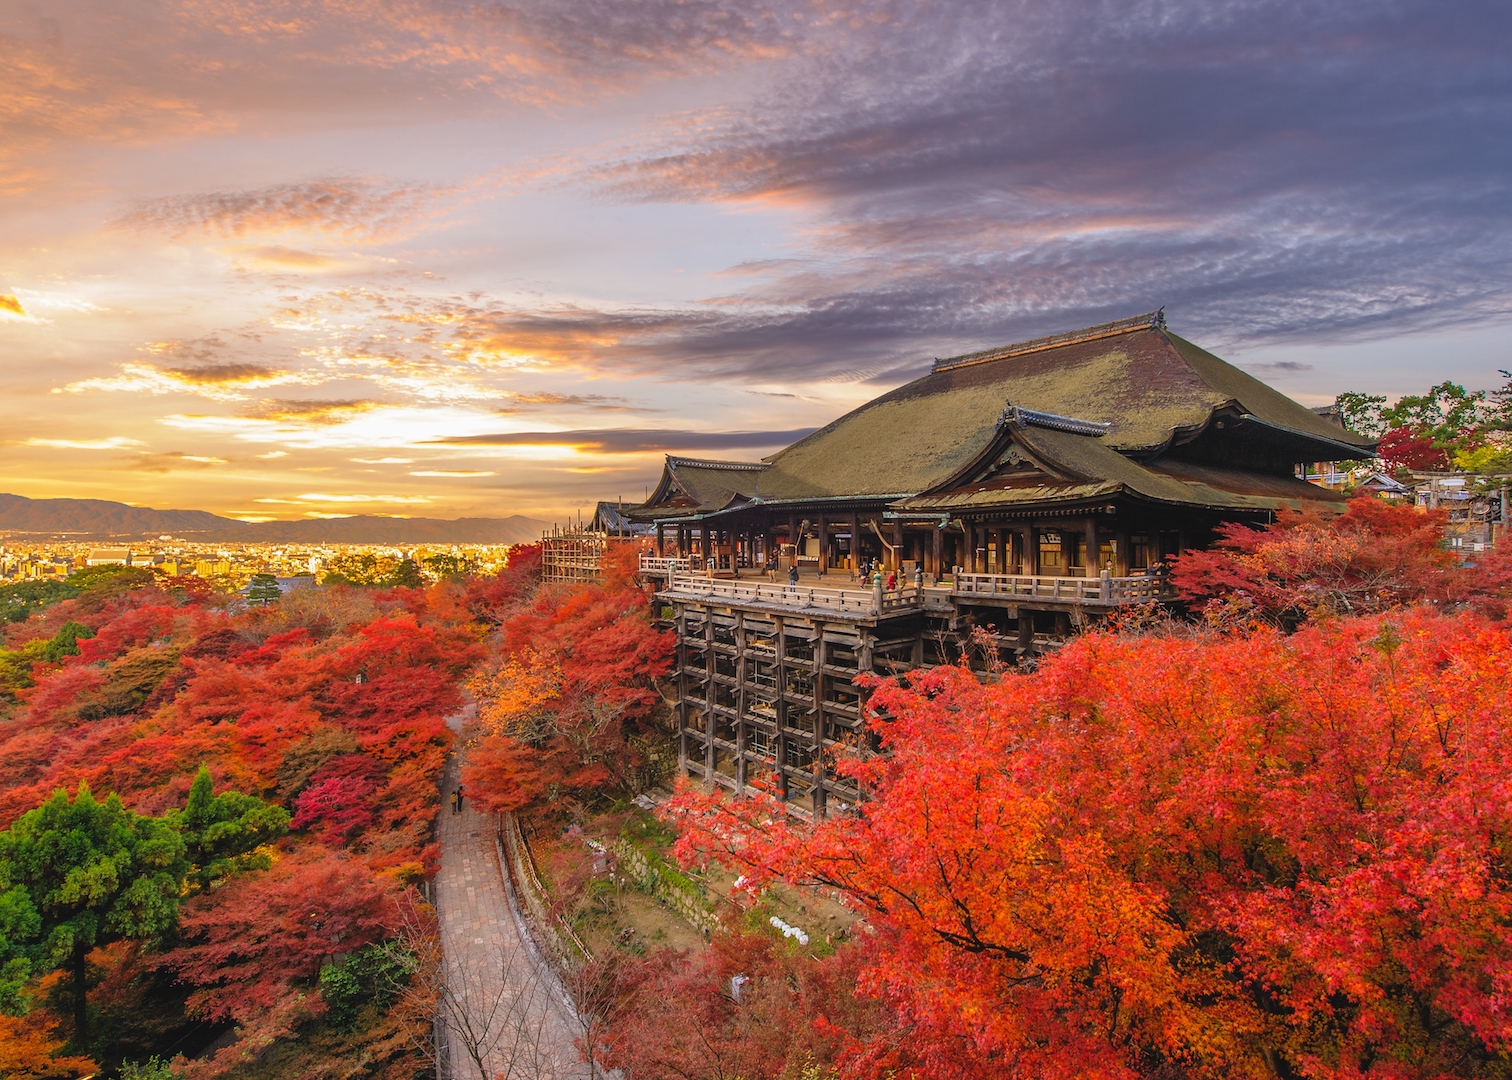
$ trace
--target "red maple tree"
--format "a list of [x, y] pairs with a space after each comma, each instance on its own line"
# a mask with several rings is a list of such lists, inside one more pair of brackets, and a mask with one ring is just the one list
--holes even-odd
[[1171, 581], [1179, 596], [1190, 602], [1222, 608], [1277, 625], [1292, 626], [1313, 614], [1368, 614], [1411, 603], [1470, 603], [1498, 610], [1507, 591], [1500, 559], [1493, 552], [1471, 567], [1462, 566], [1445, 546], [1443, 535], [1447, 512], [1388, 502], [1371, 496], [1352, 498], [1342, 513], [1282, 511], [1272, 525], [1259, 529], [1233, 523], [1218, 526], [1220, 538], [1212, 548], [1184, 553], [1172, 560]]
[[1512, 826], [1512, 702], [1504, 672], [1512, 659], [1512, 633], [1468, 615], [1450, 618], [1421, 609], [1307, 627], [1289, 637], [1270, 631], [1218, 636], [1083, 636], [1030, 674], [984, 686], [969, 670], [947, 666], [875, 689], [871, 725], [887, 753], [840, 765], [866, 792], [855, 815], [805, 826], [768, 799], [732, 802], [685, 787], [671, 808], [685, 830], [679, 850], [690, 861], [716, 857], [740, 866], [751, 888], [777, 878], [835, 889], [867, 917], [858, 987], [887, 1008], [906, 1040], [853, 1032], [842, 1054], [846, 1076], [996, 1077], [1001, 1075], [1307, 1077], [1496, 1075], [1512, 1042], [1512, 1015], [1504, 1006], [1512, 979], [1512, 891], [1503, 848]]

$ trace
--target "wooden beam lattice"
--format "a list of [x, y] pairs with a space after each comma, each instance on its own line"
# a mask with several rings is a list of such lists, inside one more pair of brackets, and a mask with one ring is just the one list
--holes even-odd
[[542, 537], [542, 580], [548, 584], [596, 583], [602, 580], [602, 561], [610, 539], [607, 533], [575, 528], [553, 530]]

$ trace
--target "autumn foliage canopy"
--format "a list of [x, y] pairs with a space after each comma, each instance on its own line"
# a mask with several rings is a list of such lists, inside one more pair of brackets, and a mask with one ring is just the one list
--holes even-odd
[[498, 662], [469, 680], [485, 735], [470, 751], [464, 778], [474, 797], [493, 810], [512, 811], [549, 802], [577, 803], [601, 789], [623, 785], [646, 756], [652, 709], [660, 698], [654, 681], [670, 671], [674, 636], [651, 625], [647, 595], [634, 579], [638, 548], [626, 545], [609, 550], [604, 584], [542, 587], [521, 595], [502, 619]]
[[1414, 603], [1468, 605], [1501, 617], [1512, 594], [1512, 558], [1500, 551], [1483, 552], [1472, 566], [1462, 565], [1443, 545], [1444, 510], [1425, 511], [1367, 496], [1352, 499], [1342, 514], [1282, 510], [1272, 527], [1256, 528], [1233, 523], [1218, 526], [1219, 540], [1211, 549], [1190, 551], [1172, 560], [1171, 582], [1180, 597], [1215, 614], [1246, 617], [1289, 628], [1312, 615], [1368, 614]]

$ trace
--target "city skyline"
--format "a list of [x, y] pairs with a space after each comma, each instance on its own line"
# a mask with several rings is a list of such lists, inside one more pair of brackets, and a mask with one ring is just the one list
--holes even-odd
[[1448, 379], [1488, 388], [1512, 362], [1507, 350], [1509, 261], [1507, 10], [1496, 6], [1233, 4], [1096, 5], [696, 3], [482, 5], [185, 1], [172, 3], [16, 3], [0, 38], [0, 236], [0, 489], [33, 498], [77, 496], [259, 519], [361, 514], [566, 518], [600, 499], [639, 499], [659, 473], [662, 452], [755, 459], [929, 368], [930, 359], [1164, 307], [1173, 328], [1309, 405], [1348, 389], [1396, 395]]

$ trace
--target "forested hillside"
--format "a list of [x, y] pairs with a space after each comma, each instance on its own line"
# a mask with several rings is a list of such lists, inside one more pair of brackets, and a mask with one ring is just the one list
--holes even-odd
[[443, 719], [463, 701], [462, 676], [482, 657], [479, 582], [403, 590], [322, 589], [249, 610], [225, 596], [166, 587], [141, 570], [101, 568], [82, 579], [83, 592], [8, 626], [0, 659], [0, 932], [0, 1075], [65, 1078], [160, 1058], [188, 1077], [257, 1068], [257, 1075], [351, 1075], [351, 1062], [366, 1061], [365, 1074], [408, 1077], [425, 1067], [433, 1001], [405, 1001], [430, 918], [418, 892], [438, 853], [430, 837], [441, 766], [453, 739]]

